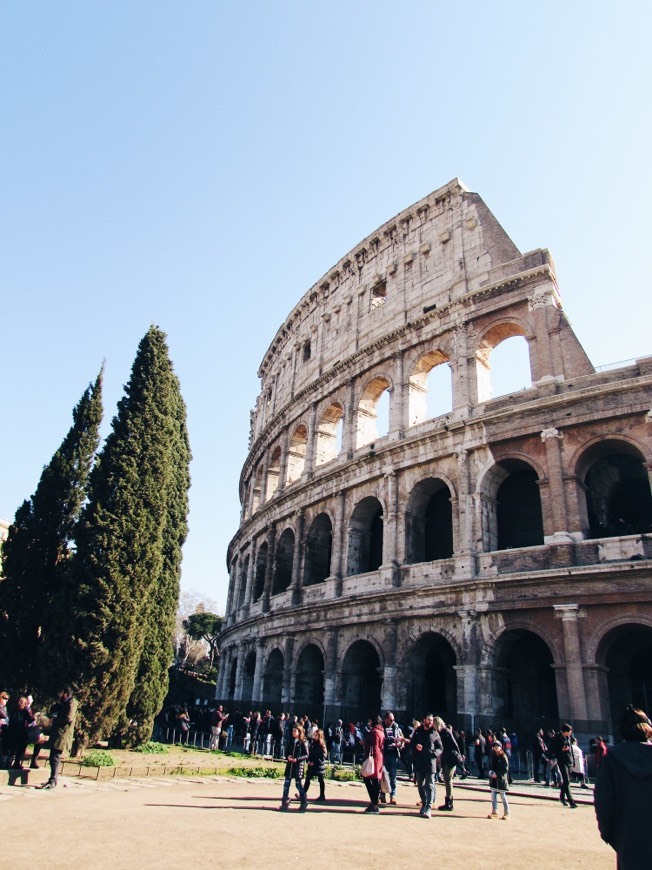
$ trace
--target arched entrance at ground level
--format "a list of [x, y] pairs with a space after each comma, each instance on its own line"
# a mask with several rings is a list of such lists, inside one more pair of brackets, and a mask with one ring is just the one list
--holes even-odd
[[324, 659], [321, 651], [315, 644], [310, 644], [302, 650], [297, 662], [295, 682], [294, 701], [295, 712], [299, 715], [307, 714], [312, 717], [316, 717], [321, 721], [323, 711], [324, 691]]
[[352, 722], [380, 713], [382, 680], [381, 671], [381, 665], [378, 653], [372, 644], [367, 641], [360, 640], [353, 643], [346, 652], [342, 666], [342, 718]]
[[280, 650], [274, 649], [268, 658], [263, 677], [263, 688], [262, 699], [266, 706], [276, 709], [280, 708], [283, 682], [284, 658]]
[[457, 683], [455, 670], [456, 656], [449, 642], [443, 636], [433, 633], [426, 633], [416, 642], [408, 658], [407, 691], [406, 701], [409, 718], [421, 719], [425, 713], [430, 712], [440, 716], [448, 722], [456, 724], [457, 712]]
[[500, 637], [496, 648], [495, 659], [493, 693], [495, 700], [493, 723], [503, 725], [519, 734], [528, 735], [534, 734], [540, 727], [559, 727], [559, 718], [555, 674], [552, 654], [546, 642], [532, 632], [520, 629], [507, 631]]
[[244, 701], [251, 701], [253, 693], [253, 688], [256, 663], [256, 652], [250, 652], [245, 659], [243, 671], [241, 699]]
[[618, 627], [609, 632], [601, 641], [596, 658], [606, 669], [607, 694], [606, 709], [610, 733], [617, 735], [617, 727], [623, 709], [628, 703], [643, 709], [650, 715], [652, 708], [652, 628], [630, 623]]

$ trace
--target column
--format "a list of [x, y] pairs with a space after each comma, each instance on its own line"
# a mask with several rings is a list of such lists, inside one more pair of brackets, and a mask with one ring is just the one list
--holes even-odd
[[385, 655], [385, 665], [383, 673], [382, 694], [381, 706], [383, 710], [389, 710], [393, 711], [396, 707], [397, 671], [396, 663], [398, 651], [398, 624], [397, 620], [393, 619], [388, 621], [386, 625], [384, 649]]
[[345, 533], [345, 509], [346, 495], [342, 490], [337, 498], [336, 507], [335, 527], [333, 531], [333, 550], [331, 560], [331, 572], [336, 578], [336, 583], [335, 594], [338, 598], [342, 593], [342, 579], [346, 571], [344, 547]]
[[564, 649], [564, 663], [568, 693], [569, 713], [571, 719], [586, 721], [588, 717], [586, 696], [584, 684], [578, 619], [581, 614], [578, 604], [552, 605], [557, 618], [561, 619]]
[[242, 693], [243, 669], [246, 656], [246, 647], [242, 646], [238, 649], [237, 659], [234, 697], [234, 701], [238, 701], [242, 699]]
[[295, 527], [295, 549], [292, 569], [291, 590], [291, 602], [293, 606], [300, 604], [303, 584], [302, 581], [305, 546], [304, 535], [305, 512], [302, 508], [296, 512]]
[[557, 294], [552, 284], [547, 284], [536, 289], [528, 299], [528, 306], [533, 315], [536, 345], [532, 369], [532, 380], [537, 384], [555, 380], [563, 375], [563, 363], [558, 357], [557, 348], [551, 343], [549, 316], [550, 310], [557, 307]]
[[265, 580], [263, 593], [262, 612], [267, 613], [270, 609], [270, 601], [273, 578], [275, 539], [275, 524], [271, 524], [268, 530], [267, 539], [268, 546], [266, 567]]
[[404, 383], [403, 364], [403, 351], [399, 351], [394, 354], [395, 365], [394, 371], [393, 387], [391, 389], [391, 399], [389, 429], [389, 435], [391, 440], [399, 440], [403, 438], [407, 427], [406, 399], [405, 395], [406, 391], [406, 387]]
[[[454, 541], [455, 575], [456, 579], [471, 578], [475, 575], [475, 568], [473, 551], [473, 496], [471, 491], [469, 451], [460, 448], [456, 453], [458, 474], [457, 485], [458, 490], [457, 511], [453, 513], [453, 531]], [[453, 500], [453, 508], [456, 502]]]
[[261, 700], [263, 676], [264, 656], [265, 648], [265, 641], [259, 638], [256, 643], [256, 659], [252, 693], [252, 706]]
[[317, 404], [313, 403], [310, 408], [308, 418], [306, 451], [302, 479], [305, 480], [312, 478], [314, 472], [315, 452], [317, 432], [316, 431], [316, 424]]
[[385, 475], [385, 489], [387, 509], [387, 515], [385, 519], [383, 534], [383, 566], [394, 567], [393, 586], [400, 586], [400, 573], [398, 569], [397, 550], [397, 531], [399, 510], [398, 501], [398, 479], [396, 471]]
[[294, 671], [294, 663], [293, 659], [295, 642], [295, 637], [289, 637], [285, 639], [284, 652], [284, 661], [283, 680], [281, 702], [284, 707], [288, 707], [291, 703], [292, 697], [292, 675]]
[[548, 427], [541, 432], [541, 438], [545, 445], [546, 450], [548, 485], [547, 495], [550, 509], [549, 514], [552, 528], [546, 529], [545, 542], [550, 542], [552, 537], [557, 539], [561, 536], [566, 541], [569, 537], [566, 531], [568, 525], [562, 464], [561, 443], [564, 434], [554, 427]]
[[289, 446], [289, 433], [286, 427], [283, 432], [280, 438], [281, 456], [280, 458], [279, 471], [278, 492], [280, 493], [286, 486], [288, 452]]
[[356, 417], [354, 403], [354, 382], [351, 380], [346, 383], [346, 390], [344, 416], [344, 422], [342, 436], [342, 452], [347, 459], [352, 459], [355, 448], [355, 439]]

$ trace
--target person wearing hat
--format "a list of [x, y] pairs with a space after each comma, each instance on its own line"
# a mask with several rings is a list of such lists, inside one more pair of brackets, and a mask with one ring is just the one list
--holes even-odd
[[495, 820], [499, 818], [497, 804], [499, 794], [503, 805], [503, 813], [502, 820], [510, 820], [510, 809], [506, 793], [509, 788], [508, 776], [509, 772], [509, 761], [504, 751], [502, 742], [495, 736], [492, 744], [490, 760], [489, 783], [491, 794], [492, 810], [487, 818]]

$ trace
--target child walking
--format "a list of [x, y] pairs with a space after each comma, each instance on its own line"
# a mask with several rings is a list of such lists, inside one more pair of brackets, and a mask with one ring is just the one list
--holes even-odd
[[323, 729], [315, 729], [310, 737], [307, 770], [304, 785], [306, 800], [310, 784], [313, 778], [318, 778], [320, 789], [320, 796], [316, 800], [323, 803], [326, 800], [325, 795], [325, 783], [324, 779], [327, 751]]
[[494, 739], [489, 760], [490, 765], [489, 776], [489, 784], [491, 791], [492, 810], [488, 817], [490, 819], [498, 819], [498, 795], [500, 795], [503, 806], [503, 813], [502, 820], [509, 820], [510, 815], [510, 811], [506, 793], [508, 791], [509, 761], [500, 740]]
[[305, 762], [308, 757], [308, 748], [304, 736], [303, 728], [298, 725], [294, 725], [291, 732], [291, 736], [286, 757], [285, 777], [282, 800], [280, 811], [286, 811], [289, 807], [289, 792], [292, 780], [295, 781], [300, 800], [300, 811], [305, 811], [307, 807], [307, 798], [302, 782]]

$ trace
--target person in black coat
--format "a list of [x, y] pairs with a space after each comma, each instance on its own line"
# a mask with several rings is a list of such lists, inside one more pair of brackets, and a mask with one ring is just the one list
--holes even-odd
[[309, 741], [307, 769], [304, 785], [306, 799], [312, 778], [317, 778], [320, 786], [320, 796], [316, 800], [323, 803], [326, 800], [325, 795], [325, 784], [324, 777], [326, 765], [327, 749], [323, 731], [320, 729], [314, 731]]
[[289, 807], [289, 793], [291, 782], [295, 781], [301, 803], [300, 810], [305, 811], [307, 807], [307, 800], [304, 787], [302, 783], [305, 763], [308, 758], [308, 748], [304, 736], [303, 727], [295, 724], [292, 728], [286, 756], [285, 778], [281, 805], [279, 809], [285, 812]]
[[431, 818], [431, 807], [436, 795], [436, 778], [437, 760], [441, 756], [443, 749], [440, 736], [434, 725], [434, 715], [430, 713], [423, 717], [422, 723], [415, 731], [411, 740], [413, 762], [417, 785], [422, 804], [420, 812], [421, 817]]
[[620, 732], [625, 741], [609, 748], [600, 765], [595, 788], [595, 809], [600, 835], [616, 852], [618, 870], [639, 870], [650, 866], [650, 827], [652, 800], [652, 723], [646, 713], [640, 709], [629, 706], [623, 711], [620, 724]]
[[572, 743], [572, 727], [568, 724], [562, 724], [560, 733], [555, 736], [551, 749], [557, 762], [559, 773], [561, 777], [560, 795], [559, 798], [563, 805], [567, 804], [572, 808], [576, 808], [577, 805], [572, 796], [570, 790], [570, 772], [572, 768], [574, 757]]

